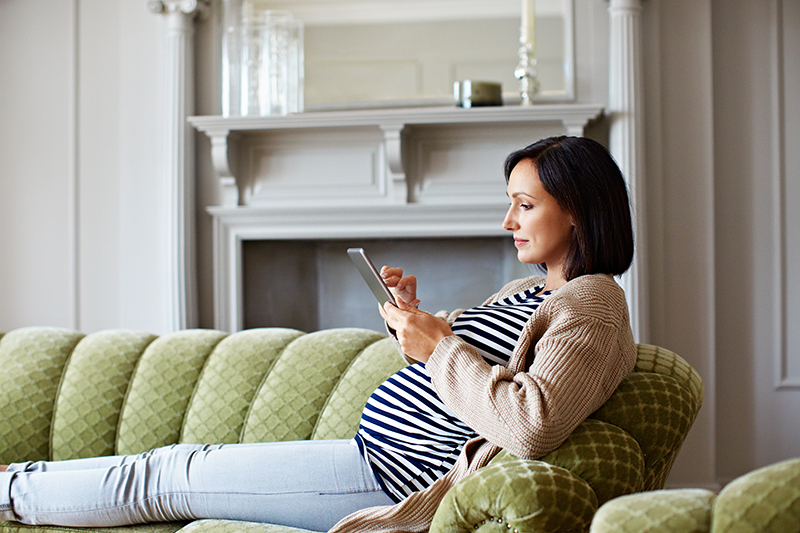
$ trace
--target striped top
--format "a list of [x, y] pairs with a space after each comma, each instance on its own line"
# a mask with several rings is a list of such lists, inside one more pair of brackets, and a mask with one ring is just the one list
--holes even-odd
[[[364, 408], [359, 429], [354, 440], [387, 494], [397, 503], [412, 493], [426, 488], [452, 468], [459, 456], [463, 445], [477, 434], [457, 417], [439, 398], [432, 385], [430, 376], [423, 363], [415, 363], [395, 373], [374, 391]], [[495, 365], [507, 365], [526, 322], [550, 292], [535, 296], [544, 287], [540, 285], [499, 301], [479, 306], [462, 312], [452, 325], [453, 332], [466, 342], [475, 347], [488, 363]]]

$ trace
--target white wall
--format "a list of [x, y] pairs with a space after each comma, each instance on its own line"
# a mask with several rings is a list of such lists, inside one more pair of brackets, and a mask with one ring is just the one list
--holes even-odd
[[36, 1], [9, 0], [0, 3], [0, 132], [4, 140], [0, 148], [0, 330], [32, 325], [64, 326], [89, 331], [122, 326], [158, 332], [163, 322], [162, 274], [158, 226], [162, 207], [152, 193], [160, 187], [161, 127], [156, 121], [159, 101], [159, 18], [145, 10], [145, 3], [97, 0], [58, 0]]
[[[74, 5], [69, 0], [0, 1], [0, 139], [0, 304], [0, 328], [6, 329], [38, 323], [68, 326], [74, 324], [76, 309], [76, 270], [77, 256], [75, 187], [76, 157], [75, 102], [74, 82], [77, 67], [74, 55], [76, 34]], [[43, 19], [39, 13], [49, 13]]]
[[[651, 341], [676, 350], [702, 373], [707, 385], [706, 403], [673, 472], [672, 485], [711, 486], [760, 465], [800, 454], [798, 389], [775, 387], [782, 342], [790, 378], [799, 372], [800, 344], [781, 327], [797, 317], [797, 307], [788, 304], [781, 322], [780, 296], [798, 287], [798, 277], [785, 258], [796, 256], [797, 231], [782, 234], [775, 229], [776, 189], [776, 116], [786, 116], [785, 132], [797, 136], [796, 96], [776, 115], [771, 67], [775, 5], [795, 14], [799, 0], [645, 0], [644, 5], [646, 101], [646, 147], [650, 270]], [[163, 184], [163, 126], [158, 122], [163, 80], [162, 17], [148, 12], [145, 0], [3, 0], [0, 4], [0, 230], [0, 331], [31, 325], [66, 326], [88, 331], [121, 326], [160, 333], [166, 317], [161, 221], [165, 209], [156, 193]], [[607, 1], [577, 0], [578, 98], [586, 103], [607, 99]], [[202, 208], [217, 201], [207, 139], [197, 138], [198, 194], [198, 270], [201, 326], [211, 326], [210, 221]], [[220, 113], [215, 20], [197, 22], [197, 112]], [[785, 215], [791, 218], [800, 200], [796, 159], [785, 153], [787, 173]], [[785, 53], [798, 65], [796, 44]], [[783, 266], [787, 282], [775, 281]]]
[[800, 454], [800, 344], [797, 331], [800, 276], [798, 269], [800, 180], [800, 64], [800, 0], [755, 3], [743, 0], [734, 3], [719, 0], [713, 3], [714, 148], [713, 152], [714, 176], [716, 278], [716, 364], [718, 397], [716, 422], [717, 442], [717, 475], [725, 479], [741, 474], [744, 470]]

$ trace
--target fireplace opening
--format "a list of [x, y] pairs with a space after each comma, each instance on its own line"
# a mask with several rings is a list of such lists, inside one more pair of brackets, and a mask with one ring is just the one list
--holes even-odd
[[308, 332], [335, 327], [360, 327], [384, 332], [383, 321], [377, 310], [377, 303], [345, 251], [350, 247], [364, 247], [378, 269], [384, 264], [401, 267], [418, 278], [418, 296], [422, 302], [420, 308], [429, 312], [466, 308], [481, 304], [507, 282], [513, 279], [539, 273], [536, 267], [519, 263], [511, 237], [472, 237], [464, 238], [361, 239], [325, 240], [246, 240], [242, 242], [244, 328], [287, 327]]

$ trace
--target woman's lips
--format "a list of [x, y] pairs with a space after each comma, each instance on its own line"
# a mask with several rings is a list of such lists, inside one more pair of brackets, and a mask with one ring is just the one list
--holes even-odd
[[522, 246], [523, 245], [527, 243], [529, 241], [525, 240], [516, 238], [514, 238], [514, 242], [516, 247]]

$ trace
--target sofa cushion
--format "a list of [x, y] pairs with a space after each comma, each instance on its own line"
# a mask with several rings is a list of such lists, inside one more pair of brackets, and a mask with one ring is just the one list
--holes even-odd
[[115, 330], [96, 333], [83, 338], [75, 348], [64, 371], [55, 408], [51, 441], [51, 455], [53, 460], [60, 460], [109, 455], [115, 454], [116, 435], [122, 404], [137, 361], [146, 348], [156, 337], [150, 334], [121, 330]]
[[344, 328], [325, 330], [301, 336], [286, 347], [265, 379], [250, 408], [242, 435], [242, 442], [266, 442], [309, 439], [325, 403], [343, 374], [353, 360], [370, 345], [384, 337], [379, 333], [361, 329]]
[[359, 426], [362, 412], [371, 393], [390, 376], [408, 364], [399, 353], [391, 339], [385, 338], [367, 347], [359, 356], [355, 358], [335, 387], [324, 407], [312, 436], [315, 439], [346, 439], [354, 436]]
[[588, 419], [581, 424], [558, 449], [541, 458], [541, 460], [569, 470], [580, 477], [590, 485], [597, 496], [598, 506], [616, 497], [640, 491], [644, 481], [645, 471], [645, 463], [641, 448], [634, 438], [622, 429], [607, 423], [597, 420]]
[[210, 443], [236, 443], [240, 441], [248, 409], [265, 377], [288, 344], [305, 334], [298, 330], [278, 328], [265, 328], [242, 331], [231, 335], [220, 342], [209, 357], [199, 379], [186, 414], [180, 442], [201, 444]]
[[655, 533], [708, 533], [711, 528], [711, 512], [716, 496], [712, 491], [699, 489], [690, 490], [661, 490], [617, 498], [607, 503], [600, 508], [592, 521], [590, 533], [638, 533], [642, 532]]
[[85, 335], [60, 328], [23, 328], [5, 334], [0, 343], [0, 367], [3, 373], [3, 393], [0, 397], [0, 444], [0, 465], [22, 459], [31, 460], [45, 460], [50, 458], [49, 444], [55, 400], [64, 367], [74, 348]]
[[134, 454], [178, 442], [188, 404], [206, 360], [213, 349], [227, 334], [219, 331], [207, 330], [189, 330], [162, 336], [149, 345], [137, 364], [122, 410], [117, 438], [117, 454]]
[[715, 504], [712, 533], [779, 533], [791, 531], [800, 531], [800, 457], [771, 465], [751, 472], [731, 482], [720, 493]]
[[268, 524], [227, 520], [198, 520], [184, 527], [180, 533], [315, 533], [308, 530], [286, 526]]

